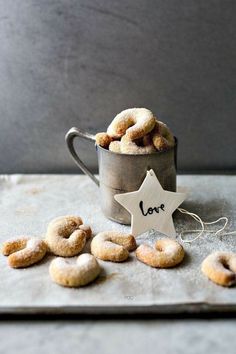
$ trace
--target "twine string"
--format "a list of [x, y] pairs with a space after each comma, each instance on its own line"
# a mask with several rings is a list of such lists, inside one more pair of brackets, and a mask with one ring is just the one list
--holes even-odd
[[[222, 233], [225, 229], [229, 221], [227, 217], [224, 216], [219, 218], [218, 219], [211, 222], [204, 222], [199, 215], [196, 214], [188, 211], [187, 210], [182, 208], [178, 208], [177, 210], [183, 214], [189, 215], [191, 217], [201, 225], [201, 229], [185, 230], [181, 231], [179, 235], [180, 238], [183, 243], [191, 243], [195, 241], [202, 236], [202, 235], [205, 231], [208, 233], [214, 233], [215, 236], [219, 235], [221, 232], [221, 236], [231, 235], [236, 234], [236, 230], [228, 232]], [[206, 230], [205, 225], [211, 225], [216, 224], [224, 219], [224, 224], [221, 228], [216, 231], [212, 230]], [[182, 235], [187, 234], [189, 233], [198, 233], [197, 236], [191, 239], [184, 239]]]

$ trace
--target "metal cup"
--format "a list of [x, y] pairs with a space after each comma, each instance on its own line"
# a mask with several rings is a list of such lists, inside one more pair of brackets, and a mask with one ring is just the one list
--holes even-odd
[[65, 137], [68, 148], [74, 160], [81, 170], [86, 174], [100, 187], [101, 199], [101, 207], [105, 216], [112, 220], [122, 224], [130, 224], [131, 220], [130, 213], [125, 209], [114, 199], [114, 195], [138, 190], [144, 179], [148, 170], [153, 169], [159, 181], [164, 189], [175, 192], [176, 190], [177, 146], [177, 140], [175, 137], [175, 146], [166, 151], [147, 154], [135, 155], [115, 153], [101, 147], [95, 144], [98, 156], [99, 181], [81, 160], [75, 150], [73, 142], [75, 137], [81, 137], [95, 143], [95, 136], [85, 132], [81, 131], [77, 128], [73, 127], [68, 132]]

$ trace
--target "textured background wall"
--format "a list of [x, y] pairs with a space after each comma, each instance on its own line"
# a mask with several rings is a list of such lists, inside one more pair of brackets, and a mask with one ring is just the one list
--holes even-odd
[[[115, 114], [127, 107], [144, 106], [152, 110], [171, 127], [179, 139], [179, 169], [184, 170], [213, 169], [232, 169], [236, 167], [235, 139], [236, 85], [236, 0], [230, 0], [98, 0], [0, 0], [0, 172], [78, 172], [65, 148], [64, 134], [73, 125], [92, 132], [104, 130]], [[93, 147], [82, 143], [79, 147], [84, 158], [94, 167], [96, 163]]]

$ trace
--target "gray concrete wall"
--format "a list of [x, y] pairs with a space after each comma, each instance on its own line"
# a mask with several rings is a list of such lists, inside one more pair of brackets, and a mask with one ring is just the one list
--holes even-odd
[[[64, 133], [73, 125], [92, 132], [104, 130], [115, 114], [127, 107], [142, 106], [150, 108], [164, 121], [168, 123], [179, 139], [179, 168], [183, 170], [212, 169], [232, 169], [236, 167], [235, 139], [236, 83], [236, 0], [230, 0], [99, 0], [0, 0], [0, 172], [78, 172], [69, 156], [64, 143]], [[96, 167], [95, 154], [91, 146], [80, 144], [81, 154], [91, 167]]]

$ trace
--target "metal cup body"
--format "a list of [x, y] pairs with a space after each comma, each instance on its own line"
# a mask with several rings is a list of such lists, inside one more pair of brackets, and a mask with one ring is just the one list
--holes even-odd
[[114, 153], [99, 146], [96, 146], [98, 157], [99, 177], [100, 183], [101, 207], [104, 214], [107, 218], [122, 224], [131, 224], [131, 214], [114, 199], [114, 195], [138, 190], [144, 179], [148, 170], [153, 169], [159, 181], [164, 189], [175, 192], [176, 190], [176, 179], [177, 143], [177, 139], [174, 147], [166, 151], [140, 155], [134, 155]]

